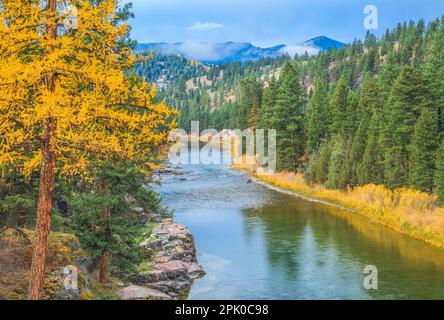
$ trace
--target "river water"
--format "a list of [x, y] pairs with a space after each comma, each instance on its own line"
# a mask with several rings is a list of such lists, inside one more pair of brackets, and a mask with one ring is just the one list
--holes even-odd
[[[206, 272], [204, 277], [195, 281], [189, 295], [189, 299], [419, 299], [444, 299], [444, 251], [390, 230], [363, 217], [343, 210], [275, 191], [254, 183], [249, 183], [246, 175], [223, 165], [179, 165], [186, 174], [178, 175], [163, 175], [158, 189], [165, 205], [174, 210], [175, 219], [189, 228], [194, 236], [198, 253], [198, 260]], [[378, 289], [366, 289], [364, 285], [365, 277], [364, 268], [369, 265], [376, 266]]]

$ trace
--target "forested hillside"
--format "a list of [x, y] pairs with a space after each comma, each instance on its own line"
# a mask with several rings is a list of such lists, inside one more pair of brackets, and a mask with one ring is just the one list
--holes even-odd
[[394, 30], [388, 30], [380, 39], [368, 32], [363, 41], [357, 40], [348, 46], [312, 57], [307, 56], [291, 58], [267, 59], [245, 64], [227, 64], [211, 69], [208, 78], [214, 80], [209, 83], [197, 83], [196, 88], [185, 88], [183, 79], [163, 92], [164, 96], [180, 110], [182, 127], [188, 128], [190, 120], [200, 120], [202, 128], [272, 128], [278, 130], [278, 169], [303, 172], [308, 182], [324, 184], [330, 188], [346, 189], [350, 187], [372, 183], [383, 184], [390, 188], [409, 186], [419, 190], [430, 192], [436, 191], [443, 202], [444, 198], [444, 146], [442, 142], [444, 130], [444, 19], [438, 19], [426, 25], [424, 21], [400, 23]]
[[142, 54], [147, 59], [141, 63], [138, 64], [135, 68], [137, 74], [145, 77], [149, 83], [156, 83], [159, 89], [164, 88], [176, 82], [181, 82], [192, 78], [199, 77], [206, 74], [209, 68], [198, 62], [191, 60], [179, 55], [165, 55], [154, 53], [146, 52]]
[[[164, 88], [159, 92], [159, 96], [166, 101], [169, 105], [174, 106], [182, 113], [179, 116], [179, 122], [181, 127], [189, 129], [191, 120], [200, 121], [202, 128], [212, 127], [213, 128], [225, 128], [234, 127], [236, 121], [239, 117], [232, 115], [231, 120], [234, 123], [229, 122], [229, 114], [237, 111], [236, 106], [241, 95], [242, 89], [240, 85], [244, 79], [251, 78], [257, 79], [261, 81], [266, 81], [271, 78], [273, 74], [279, 74], [280, 67], [287, 61], [292, 59], [287, 55], [277, 58], [267, 58], [252, 62], [242, 63], [238, 62], [234, 62], [221, 65], [207, 66], [206, 72], [200, 74], [196, 77], [188, 79], [184, 77], [178, 77], [176, 81], [171, 85]], [[182, 73], [179, 69], [176, 73]]]

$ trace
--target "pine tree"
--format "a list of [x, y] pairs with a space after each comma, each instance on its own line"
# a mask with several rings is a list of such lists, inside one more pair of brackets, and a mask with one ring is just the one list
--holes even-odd
[[346, 110], [347, 112], [347, 107], [348, 97], [350, 89], [347, 84], [344, 76], [341, 76], [338, 82], [330, 104], [330, 113], [332, 120], [330, 127], [330, 135], [334, 136], [338, 134], [345, 134], [345, 120], [347, 117]]
[[442, 23], [440, 27], [435, 33], [430, 47], [428, 48], [424, 67], [424, 76], [429, 88], [429, 92], [434, 108], [436, 108], [438, 120], [438, 127], [440, 134], [444, 134], [444, 54], [443, 56], [444, 48], [444, 26]]
[[241, 97], [239, 105], [239, 110], [241, 111], [240, 118], [244, 118], [240, 122], [240, 129], [246, 129], [247, 127], [255, 130], [257, 126], [259, 118], [259, 114], [261, 110], [262, 96], [262, 84], [257, 80], [253, 78], [248, 78], [241, 81]]
[[94, 4], [88, 0], [76, 0], [78, 29], [68, 30], [60, 25], [67, 15], [58, 11], [57, 0], [47, 0], [43, 9], [40, 1], [15, 0], [2, 2], [0, 10], [0, 90], [0, 136], [2, 140], [0, 148], [0, 166], [21, 171], [27, 178], [40, 170], [40, 182], [35, 241], [31, 269], [29, 299], [41, 299], [44, 281], [46, 257], [51, 224], [52, 204], [52, 195], [56, 173], [62, 176], [77, 175], [86, 179], [93, 169], [93, 163], [109, 159], [120, 160], [131, 159], [142, 162], [149, 168], [152, 159], [146, 155], [166, 143], [171, 127], [175, 126], [175, 112], [162, 103], [154, 103], [155, 91], [147, 82], [131, 74], [136, 60], [127, 44], [128, 25], [120, 21], [116, 1], [104, 0]]
[[327, 93], [325, 90], [325, 86], [320, 77], [316, 82], [315, 89], [310, 101], [308, 108], [307, 139], [308, 150], [310, 154], [315, 151], [319, 146], [323, 139], [326, 138], [328, 131], [328, 122], [329, 118], [328, 111], [328, 104]]
[[434, 178], [434, 184], [436, 189], [436, 193], [438, 197], [439, 202], [441, 205], [444, 204], [444, 140], [443, 140], [440, 145], [436, 155], [436, 170]]
[[386, 103], [390, 95], [391, 89], [393, 84], [396, 80], [399, 74], [400, 70], [399, 66], [395, 60], [395, 55], [391, 50], [387, 56], [387, 61], [379, 75], [378, 79], [379, 81], [379, 88], [381, 100], [382, 103]]
[[328, 168], [328, 177], [326, 183], [326, 187], [333, 189], [337, 189], [341, 187], [341, 174], [343, 167], [345, 159], [345, 152], [344, 139], [341, 135], [337, 135], [337, 136], [333, 138], [333, 142], [331, 152], [330, 160]]
[[319, 152], [319, 159], [315, 167], [315, 181], [321, 184], [323, 184], [327, 181], [328, 177], [329, 166], [331, 154], [331, 146], [330, 148], [331, 143], [332, 142], [326, 139], [321, 144]]
[[276, 103], [276, 99], [278, 86], [278, 83], [274, 75], [270, 80], [267, 88], [264, 89], [262, 100], [262, 110], [260, 116], [260, 120], [259, 124], [260, 128], [265, 129], [271, 129], [270, 125], [273, 114], [273, 110]]
[[[93, 192], [80, 193], [76, 190], [70, 192], [69, 199], [72, 222], [71, 226], [78, 237], [82, 247], [94, 261], [99, 261], [99, 279], [106, 280], [107, 276], [107, 260], [112, 261], [110, 272], [126, 279], [132, 277], [143, 258], [143, 251], [137, 240], [144, 235], [145, 229], [140, 223], [140, 215], [134, 212], [135, 207], [143, 208], [147, 211], [160, 212], [160, 201], [151, 187], [147, 185], [146, 175], [142, 173], [129, 163], [119, 164], [110, 162], [100, 165], [94, 178], [94, 183], [88, 186]], [[129, 193], [132, 198], [131, 203], [127, 202]], [[107, 186], [107, 192], [103, 193], [103, 185]], [[102, 219], [105, 213], [107, 219]]]
[[362, 161], [358, 166], [357, 172], [358, 176], [358, 181], [360, 185], [363, 185], [371, 183], [376, 184], [381, 184], [383, 181], [383, 161], [381, 149], [379, 142], [380, 131], [381, 121], [380, 112], [376, 111], [373, 115], [369, 127], [368, 136]]
[[390, 97], [387, 103], [388, 109], [388, 119], [384, 124], [382, 145], [384, 149], [385, 167], [385, 181], [386, 185], [392, 188], [401, 187], [408, 184], [409, 176], [409, 157], [408, 146], [411, 142], [412, 137], [415, 124], [422, 110], [427, 107], [430, 103], [426, 86], [420, 72], [410, 66], [405, 66], [395, 83]]
[[352, 137], [355, 133], [359, 124], [359, 95], [358, 95], [352, 91], [351, 90], [348, 97], [347, 106], [347, 110], [346, 112], [347, 116], [345, 124], [345, 135], [349, 137]]
[[277, 151], [277, 168], [280, 170], [287, 170], [296, 171], [300, 162], [301, 157], [304, 153], [304, 130], [305, 126], [304, 122], [303, 97], [303, 93], [299, 78], [299, 72], [295, 63], [291, 62], [287, 62], [282, 69], [281, 77], [277, 94], [276, 103], [270, 125], [272, 129], [277, 129], [277, 141], [276, 145]]
[[354, 166], [352, 162], [353, 161], [352, 154], [352, 140], [350, 136], [345, 136], [343, 144], [343, 159], [344, 157], [342, 168], [340, 169], [339, 180], [338, 188], [344, 190], [353, 185], [353, 172]]
[[423, 191], [432, 192], [434, 184], [436, 150], [438, 146], [436, 139], [438, 135], [437, 113], [432, 110], [424, 109], [415, 126], [411, 144], [409, 147], [410, 157], [410, 184], [417, 189]]
[[374, 111], [375, 111], [381, 108], [381, 101], [379, 91], [380, 91], [378, 85], [376, 81], [370, 74], [366, 74], [363, 81], [360, 100], [359, 111], [359, 117], [362, 122], [367, 122], [367, 128]]
[[378, 89], [376, 82], [371, 75], [367, 74], [364, 79], [361, 94], [359, 105], [359, 117], [360, 121], [359, 126], [353, 138], [353, 143], [351, 153], [351, 159], [349, 163], [351, 167], [350, 184], [355, 185], [359, 183], [358, 172], [358, 165], [362, 162], [367, 143], [369, 126], [373, 113], [374, 113], [381, 108]]

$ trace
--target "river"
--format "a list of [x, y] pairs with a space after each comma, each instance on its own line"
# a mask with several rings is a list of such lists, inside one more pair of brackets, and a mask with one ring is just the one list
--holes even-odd
[[[175, 219], [189, 228], [195, 237], [199, 262], [207, 273], [204, 277], [195, 281], [190, 291], [189, 299], [444, 299], [444, 250], [435, 248], [379, 225], [357, 214], [275, 191], [261, 185], [251, 183], [245, 174], [223, 165], [179, 165], [182, 175], [163, 175], [158, 189], [165, 205], [174, 210]], [[377, 267], [377, 289], [366, 289], [364, 285], [365, 277], [364, 268], [369, 265]]]

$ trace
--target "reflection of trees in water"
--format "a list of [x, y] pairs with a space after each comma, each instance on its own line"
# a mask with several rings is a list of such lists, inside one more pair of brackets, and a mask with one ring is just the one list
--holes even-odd
[[[376, 298], [397, 296], [402, 297], [439, 297], [444, 298], [444, 250], [431, 247], [424, 243], [405, 236], [374, 223], [364, 217], [334, 208], [329, 208], [319, 204], [294, 199], [267, 205], [260, 209], [249, 209], [244, 211], [245, 217], [244, 224], [245, 236], [247, 240], [256, 238], [251, 235], [260, 228], [263, 235], [264, 246], [267, 261], [272, 270], [272, 275], [279, 276], [289, 281], [297, 280], [305, 261], [299, 261], [303, 255], [301, 250], [314, 249], [317, 262], [321, 264], [331, 262], [321, 260], [334, 250], [335, 261], [342, 265], [349, 264], [350, 269], [359, 273], [363, 271], [364, 266], [371, 264], [376, 265], [379, 269], [383, 287], [379, 290], [366, 292], [372, 297]], [[351, 279], [363, 279], [364, 275], [350, 275]], [[310, 237], [314, 244], [307, 246], [307, 240], [303, 237]], [[337, 268], [337, 265], [327, 265], [327, 268]]]
[[299, 264], [296, 258], [301, 244], [301, 235], [305, 226], [299, 217], [293, 214], [295, 210], [292, 208], [268, 205], [260, 209], [249, 209], [245, 210], [245, 215], [248, 219], [244, 220], [245, 235], [247, 240], [252, 239], [251, 234], [256, 231], [258, 227], [256, 223], [248, 223], [247, 220], [259, 220], [262, 230], [266, 257], [268, 265], [276, 272], [282, 275], [288, 280], [296, 280]]

